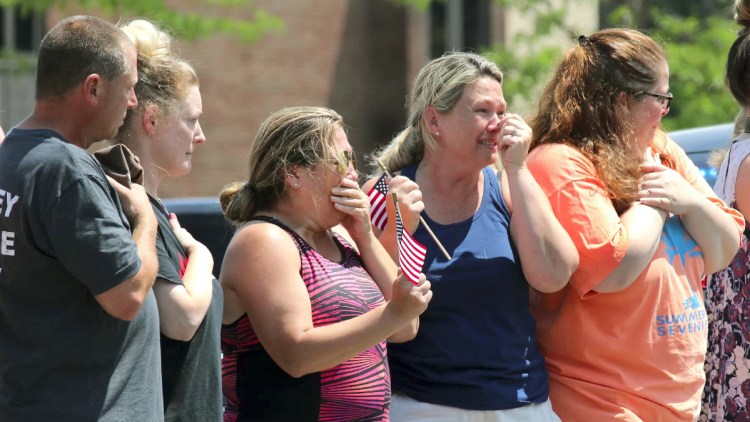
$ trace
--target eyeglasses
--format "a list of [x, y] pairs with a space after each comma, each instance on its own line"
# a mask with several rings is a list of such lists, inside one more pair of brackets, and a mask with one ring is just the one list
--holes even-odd
[[340, 151], [335, 155], [339, 156], [330, 160], [336, 164], [338, 172], [343, 175], [347, 173], [350, 165], [356, 170], [356, 156], [354, 151]]
[[647, 91], [639, 91], [633, 95], [647, 95], [658, 99], [661, 105], [662, 109], [667, 110], [670, 106], [671, 102], [673, 98], [673, 93], [668, 93], [665, 95], [660, 94]]

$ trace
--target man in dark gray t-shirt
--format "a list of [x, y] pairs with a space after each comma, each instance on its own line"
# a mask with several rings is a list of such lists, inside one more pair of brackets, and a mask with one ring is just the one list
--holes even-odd
[[128, 109], [138, 105], [133, 89], [137, 79], [136, 52], [129, 40], [113, 24], [90, 16], [75, 16], [61, 21], [42, 39], [37, 69], [36, 104], [32, 114], [8, 132], [0, 147], [0, 421], [158, 421], [163, 419], [160, 365], [158, 312], [151, 288], [157, 269], [155, 246], [156, 220], [143, 187], [135, 184], [128, 188], [108, 179], [99, 164], [84, 150], [97, 141], [114, 136]]

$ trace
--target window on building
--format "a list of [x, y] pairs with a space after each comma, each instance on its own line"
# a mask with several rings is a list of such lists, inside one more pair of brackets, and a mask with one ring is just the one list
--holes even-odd
[[23, 52], [36, 52], [45, 32], [43, 14], [24, 11], [17, 7], [0, 7], [0, 48], [12, 51]]
[[38, 47], [45, 32], [45, 22], [42, 14], [25, 12], [17, 7], [0, 7], [0, 125], [6, 131], [19, 122], [33, 110], [34, 104], [35, 80], [35, 63]]
[[446, 0], [441, 2], [432, 2], [430, 6], [430, 52], [432, 57], [437, 57], [448, 51], [477, 51], [490, 45], [490, 7], [493, 0]]

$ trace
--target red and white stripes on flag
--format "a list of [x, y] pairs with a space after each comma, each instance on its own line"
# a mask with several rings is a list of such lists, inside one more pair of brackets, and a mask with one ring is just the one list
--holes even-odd
[[368, 195], [371, 206], [370, 212], [373, 225], [382, 231], [383, 231], [387, 224], [387, 209], [386, 204], [388, 188], [388, 185], [386, 181], [386, 174], [383, 174], [369, 192]]
[[420, 243], [409, 234], [408, 230], [404, 230], [399, 206], [394, 193], [394, 197], [396, 213], [396, 230], [398, 241], [398, 261], [402, 271], [411, 282], [417, 286], [419, 283], [419, 277], [424, 264], [426, 252], [426, 247]]

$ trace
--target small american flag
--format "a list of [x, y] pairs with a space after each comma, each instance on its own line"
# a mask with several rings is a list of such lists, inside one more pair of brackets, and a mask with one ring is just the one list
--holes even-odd
[[408, 230], [404, 230], [399, 207], [395, 192], [393, 195], [395, 204], [396, 214], [396, 230], [398, 241], [398, 255], [399, 265], [402, 271], [413, 284], [419, 285], [419, 277], [425, 261], [426, 248], [409, 234]]
[[383, 174], [369, 192], [368, 195], [371, 206], [370, 212], [373, 225], [382, 231], [383, 231], [387, 224], [387, 209], [386, 204], [388, 188], [385, 174]]

